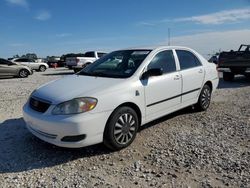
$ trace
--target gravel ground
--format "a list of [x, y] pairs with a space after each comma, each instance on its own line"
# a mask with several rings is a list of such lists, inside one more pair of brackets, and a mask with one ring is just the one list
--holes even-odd
[[43, 73], [36, 72], [27, 79], [0, 79], [0, 187], [94, 187], [176, 187], [250, 187], [250, 86], [250, 82], [241, 77], [232, 83], [226, 83], [220, 81], [219, 89], [214, 93], [213, 101], [207, 112], [196, 112], [190, 108], [172, 114], [144, 126], [139, 132], [135, 141], [130, 147], [118, 152], [111, 152], [101, 144], [79, 149], [70, 149], [60, 148], [46, 143], [33, 136], [26, 130], [21, 111], [23, 105], [32, 91], [43, 83], [71, 74], [71, 71], [61, 68], [48, 70]]

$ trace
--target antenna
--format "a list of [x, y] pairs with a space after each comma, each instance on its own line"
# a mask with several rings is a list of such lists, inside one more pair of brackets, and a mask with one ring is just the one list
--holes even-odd
[[168, 28], [168, 46], [170, 46], [170, 28]]

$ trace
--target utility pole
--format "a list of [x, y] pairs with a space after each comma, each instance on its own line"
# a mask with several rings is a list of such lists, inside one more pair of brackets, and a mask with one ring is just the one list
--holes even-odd
[[168, 28], [168, 45], [169, 47], [171, 43], [170, 42], [170, 28]]

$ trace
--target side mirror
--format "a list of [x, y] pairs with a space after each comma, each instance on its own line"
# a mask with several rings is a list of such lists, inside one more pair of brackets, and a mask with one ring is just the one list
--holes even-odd
[[157, 68], [152, 68], [154, 69], [150, 69], [145, 72], [142, 74], [141, 79], [145, 79], [150, 77], [153, 76], [159, 76], [163, 74], [163, 69]]

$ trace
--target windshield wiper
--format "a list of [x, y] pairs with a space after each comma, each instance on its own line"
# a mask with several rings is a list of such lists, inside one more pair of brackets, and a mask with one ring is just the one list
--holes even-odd
[[92, 72], [91, 75], [95, 76], [99, 77], [97, 76], [104, 77], [109, 77], [110, 75], [100, 72]]
[[91, 72], [79, 71], [81, 72], [77, 73], [77, 75], [82, 75], [89, 76], [100, 77], [115, 78], [122, 78], [120, 79], [124, 78], [126, 78], [129, 76], [125, 75], [116, 75], [108, 74], [101, 72]]
[[92, 76], [92, 73], [90, 73], [83, 71], [79, 71], [81, 72], [77, 73], [77, 75], [81, 75]]
[[93, 76], [99, 77], [97, 76], [104, 77], [108, 77], [110, 76], [106, 74], [101, 72], [93, 72], [89, 73], [89, 72], [82, 71], [77, 74], [79, 75]]

